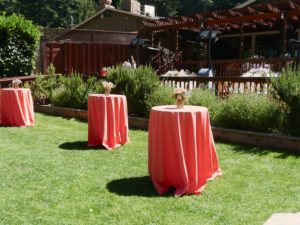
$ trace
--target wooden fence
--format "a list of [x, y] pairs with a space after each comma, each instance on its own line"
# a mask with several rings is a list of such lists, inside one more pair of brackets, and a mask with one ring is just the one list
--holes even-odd
[[107, 67], [122, 63], [126, 60], [130, 59], [129, 46], [128, 44], [124, 44], [88, 42], [71, 42], [48, 42], [44, 43], [43, 49], [43, 60], [42, 73], [46, 74], [48, 67], [52, 62], [56, 69], [56, 73], [67, 74], [71, 73], [72, 71], [87, 75], [90, 74], [100, 74], [103, 67]]
[[[212, 65], [214, 72], [215, 76], [239, 76], [253, 68], [267, 68], [275, 72], [280, 72], [284, 68], [287, 63], [291, 62], [291, 59], [276, 58], [272, 59], [242, 59], [220, 60], [213, 60]], [[187, 70], [193, 72], [197, 72], [201, 68], [208, 68], [209, 66], [208, 61], [181, 61], [176, 64], [177, 71], [182, 69]]]
[[[270, 84], [271, 78], [267, 77], [228, 77], [230, 76], [222, 77], [211, 77], [189, 76], [160, 76], [159, 78], [162, 84], [175, 88], [183, 88], [189, 91], [195, 88], [204, 87], [210, 88], [215, 91], [217, 95], [227, 95], [233, 93], [250, 93], [248, 92], [256, 93], [269, 94]], [[23, 82], [31, 82], [36, 79], [37, 76], [21, 76], [23, 77], [1, 78], [0, 81], [0, 88], [9, 87], [14, 79], [19, 79]]]
[[160, 76], [160, 79], [163, 84], [173, 88], [181, 88], [185, 89], [189, 91], [195, 88], [208, 88], [214, 90], [216, 94], [221, 96], [230, 94], [235, 93], [255, 93], [268, 94], [270, 89], [270, 77], [238, 77], [234, 76], [214, 77], [187, 76]]

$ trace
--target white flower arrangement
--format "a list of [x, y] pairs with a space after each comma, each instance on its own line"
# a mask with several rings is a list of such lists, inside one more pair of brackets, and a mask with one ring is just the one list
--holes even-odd
[[104, 89], [109, 88], [113, 88], [116, 86], [111, 82], [103, 81], [102, 84]]
[[102, 83], [104, 90], [105, 95], [109, 95], [111, 91], [111, 89], [115, 87], [115, 85], [111, 82], [103, 81]]
[[173, 98], [178, 99], [185, 99], [187, 95], [187, 91], [185, 89], [179, 88], [175, 88], [173, 93], [172, 96]]
[[12, 87], [14, 88], [18, 88], [22, 85], [22, 81], [18, 79], [14, 79], [13, 81], [12, 79]]

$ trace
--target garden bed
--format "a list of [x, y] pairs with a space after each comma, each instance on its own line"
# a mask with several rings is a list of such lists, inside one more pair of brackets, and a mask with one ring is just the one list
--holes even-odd
[[[227, 141], [229, 142], [242, 144], [251, 145], [259, 147], [269, 147], [278, 149], [291, 150], [295, 151], [300, 152], [300, 138], [287, 136], [256, 132], [248, 131], [244, 131], [224, 128], [212, 127], [213, 133], [215, 140]], [[85, 110], [67, 108], [63, 107], [59, 107], [48, 105], [35, 105], [35, 111], [37, 112], [70, 118], [74, 118], [82, 120], [87, 122], [87, 111]], [[137, 128], [147, 130], [148, 128], [148, 119], [140, 118], [129, 116], [129, 126], [132, 128]]]

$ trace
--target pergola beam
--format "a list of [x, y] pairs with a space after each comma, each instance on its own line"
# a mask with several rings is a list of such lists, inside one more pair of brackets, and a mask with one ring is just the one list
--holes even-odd
[[145, 27], [140, 30], [140, 32], [150, 32], [167, 30], [178, 29], [196, 29], [214, 27], [221, 27], [221, 26], [225, 29], [230, 29], [230, 27], [237, 27], [236, 24], [244, 24], [244, 26], [254, 27], [258, 24], [265, 26], [273, 26], [274, 22], [279, 23], [282, 15], [284, 15], [287, 20], [298, 20], [298, 16], [300, 19], [300, 0], [292, 0], [288, 2], [262, 4], [254, 6], [250, 6], [238, 9], [221, 10], [200, 14], [196, 14], [192, 16], [179, 16], [168, 18], [144, 22]]
[[270, 13], [260, 14], [241, 16], [243, 17], [232, 17], [223, 19], [215, 20], [211, 20], [206, 22], [207, 27], [208, 26], [214, 24], [234, 23], [241, 22], [239, 23], [246, 22], [255, 22], [261, 20], [273, 18], [278, 18], [278, 20], [281, 16], [281, 13], [279, 12], [274, 12]]
[[[205, 22], [204, 23], [204, 27], [207, 27], [215, 25], [228, 24], [232, 24], [249, 22], [260, 23], [260, 21], [264, 20], [265, 19], [269, 19], [273, 18], [280, 19], [281, 17], [281, 13], [279, 12], [271, 12], [273, 13], [258, 14], [260, 15], [255, 14], [251, 15], [236, 17], [230, 17], [222, 19], [211, 19], [211, 18]], [[157, 26], [143, 28], [140, 32], [150, 32], [162, 30], [173, 29], [180, 29], [184, 28], [199, 27], [199, 29], [201, 25], [200, 21], [196, 21], [194, 20], [192, 21], [188, 21], [180, 23], [166, 24], [161, 24]], [[296, 15], [300, 15], [300, 9], [298, 13], [299, 14], [290, 14], [294, 16]]]

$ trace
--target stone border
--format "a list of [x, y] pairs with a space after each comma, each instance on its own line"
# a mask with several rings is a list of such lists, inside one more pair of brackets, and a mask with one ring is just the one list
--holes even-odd
[[[216, 140], [228, 141], [229, 142], [243, 144], [251, 145], [259, 147], [267, 147], [279, 149], [292, 150], [296, 151], [300, 153], [300, 138], [287, 136], [256, 132], [230, 129], [214, 127], [212, 127], [213, 135]], [[35, 105], [34, 107], [36, 112], [39, 112], [52, 115], [60, 116], [68, 118], [74, 118], [82, 120], [87, 122], [87, 111], [85, 110], [67, 108], [63, 107], [59, 107], [48, 105]], [[146, 130], [148, 129], [148, 119], [133, 117], [129, 116], [129, 127], [136, 128]]]

